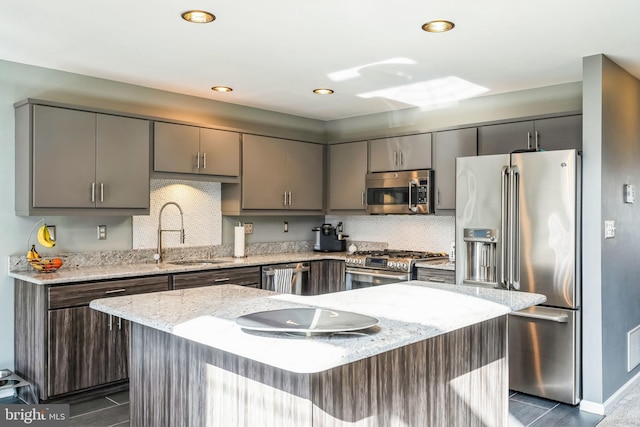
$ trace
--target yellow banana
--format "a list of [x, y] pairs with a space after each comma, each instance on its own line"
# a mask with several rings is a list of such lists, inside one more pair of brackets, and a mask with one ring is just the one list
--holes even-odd
[[37, 237], [39, 242], [43, 247], [48, 248], [55, 246], [55, 241], [52, 240], [50, 236], [49, 230], [46, 224], [46, 223], [39, 228]]
[[35, 245], [32, 245], [31, 249], [28, 251], [27, 256], [28, 261], [36, 260], [40, 260], [40, 256], [35, 247]]

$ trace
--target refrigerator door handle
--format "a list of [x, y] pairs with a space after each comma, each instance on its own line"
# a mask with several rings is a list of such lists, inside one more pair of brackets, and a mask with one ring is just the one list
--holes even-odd
[[508, 272], [509, 276], [509, 289], [520, 290], [520, 262], [519, 239], [519, 171], [518, 166], [511, 166], [509, 173], [509, 186], [508, 205], [509, 213], [508, 217], [509, 237], [509, 268]]
[[500, 228], [500, 234], [499, 239], [501, 239], [500, 252], [500, 272], [499, 281], [501, 286], [508, 289], [507, 274], [507, 264], [508, 260], [507, 255], [508, 246], [507, 237], [507, 223], [508, 219], [507, 198], [507, 191], [509, 179], [509, 166], [503, 166], [501, 173], [501, 205]]
[[525, 313], [517, 311], [509, 313], [510, 315], [517, 316], [525, 318], [532, 318], [542, 320], [552, 321], [558, 323], [568, 323], [568, 316], [565, 314], [552, 315], [548, 315], [537, 313]]

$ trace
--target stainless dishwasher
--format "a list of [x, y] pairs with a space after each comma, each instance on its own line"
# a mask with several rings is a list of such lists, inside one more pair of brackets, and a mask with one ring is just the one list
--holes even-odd
[[309, 275], [310, 267], [308, 262], [299, 262], [297, 263], [292, 263], [272, 265], [262, 267], [262, 273], [261, 288], [267, 290], [275, 291], [281, 293], [290, 293], [300, 295], [304, 294], [308, 288], [309, 284]]

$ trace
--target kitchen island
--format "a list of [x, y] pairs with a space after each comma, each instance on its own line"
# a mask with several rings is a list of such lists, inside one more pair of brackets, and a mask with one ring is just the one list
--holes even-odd
[[[262, 426], [389, 425], [472, 425], [495, 426], [507, 425], [508, 385], [506, 351], [507, 313], [544, 302], [544, 296], [478, 288], [466, 288], [467, 295], [457, 292], [457, 287], [413, 281], [310, 297], [280, 294], [230, 285], [118, 297], [92, 301], [91, 308], [131, 321], [130, 376], [131, 424], [135, 425]], [[234, 320], [239, 316], [259, 311], [307, 306], [351, 311], [379, 318], [376, 326], [360, 332], [306, 336], [241, 330]]]

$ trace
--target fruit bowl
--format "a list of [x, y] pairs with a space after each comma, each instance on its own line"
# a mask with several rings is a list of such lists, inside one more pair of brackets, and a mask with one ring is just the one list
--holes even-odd
[[64, 263], [60, 257], [56, 257], [54, 258], [47, 258], [29, 259], [28, 262], [36, 271], [47, 273], [55, 272], [56, 271], [63, 266]]

